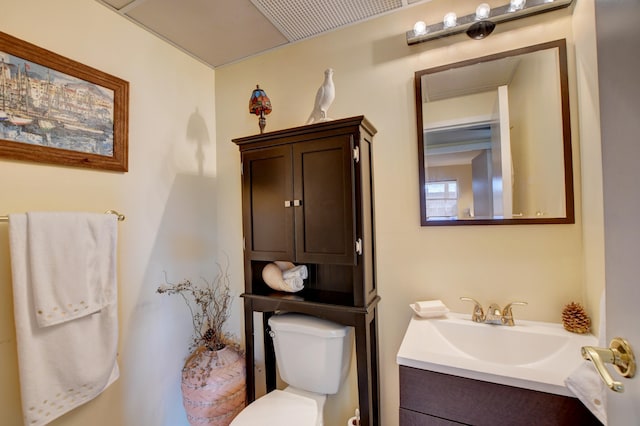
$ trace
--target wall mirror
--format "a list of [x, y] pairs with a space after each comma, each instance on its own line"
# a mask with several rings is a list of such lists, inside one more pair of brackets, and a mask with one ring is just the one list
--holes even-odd
[[574, 223], [573, 180], [566, 47], [565, 39], [546, 43], [415, 72], [415, 89], [418, 133], [421, 222], [423, 226], [442, 225], [535, 224]]

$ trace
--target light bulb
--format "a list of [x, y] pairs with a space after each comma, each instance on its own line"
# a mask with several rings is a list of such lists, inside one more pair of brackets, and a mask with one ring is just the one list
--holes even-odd
[[518, 11], [523, 9], [525, 5], [526, 1], [527, 0], [510, 0], [510, 6], [509, 11], [513, 12], [514, 11]]
[[482, 3], [477, 7], [476, 12], [476, 20], [481, 20], [489, 18], [491, 8], [490, 8], [489, 4], [485, 3]]
[[419, 22], [416, 22], [413, 28], [414, 34], [417, 35], [422, 35], [426, 34], [427, 30], [426, 27], [426, 23], [422, 21], [417, 21]]
[[451, 28], [456, 26], [457, 24], [457, 16], [454, 12], [450, 12], [446, 14], [445, 13], [443, 20], [443, 25], [445, 29]]

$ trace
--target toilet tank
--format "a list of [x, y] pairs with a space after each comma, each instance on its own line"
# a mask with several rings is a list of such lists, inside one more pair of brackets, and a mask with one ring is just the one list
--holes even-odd
[[348, 373], [350, 366], [353, 336], [353, 328], [315, 317], [296, 313], [286, 313], [272, 316], [269, 320], [276, 356], [276, 361], [281, 378], [290, 386], [310, 392], [322, 394], [336, 394]]

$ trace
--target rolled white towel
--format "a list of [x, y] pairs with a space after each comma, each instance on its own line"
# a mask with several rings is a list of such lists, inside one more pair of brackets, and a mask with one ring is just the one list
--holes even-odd
[[305, 279], [308, 277], [308, 271], [306, 265], [299, 265], [292, 268], [283, 271], [283, 277], [285, 280], [296, 277], [298, 278]]
[[299, 277], [293, 277], [289, 278], [283, 280], [285, 285], [283, 289], [285, 291], [292, 292], [296, 292], [302, 290], [304, 287], [303, 279]]
[[262, 274], [263, 279], [268, 286], [275, 290], [290, 292], [298, 292], [304, 288], [304, 283], [303, 281], [308, 275], [307, 267], [305, 265], [295, 266], [289, 262], [276, 261], [276, 262], [267, 264], [263, 269]]

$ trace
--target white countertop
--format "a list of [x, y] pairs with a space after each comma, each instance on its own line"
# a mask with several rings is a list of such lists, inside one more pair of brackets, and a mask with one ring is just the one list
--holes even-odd
[[[515, 327], [473, 323], [468, 314], [450, 313], [440, 318], [425, 319], [414, 315], [409, 324], [397, 355], [397, 364], [405, 366], [479, 380], [567, 396], [575, 396], [565, 387], [564, 380], [584, 361], [581, 356], [580, 347], [587, 345], [597, 345], [597, 339], [591, 335], [583, 335], [567, 332], [561, 324], [516, 320]], [[516, 359], [510, 360], [510, 349]]]

